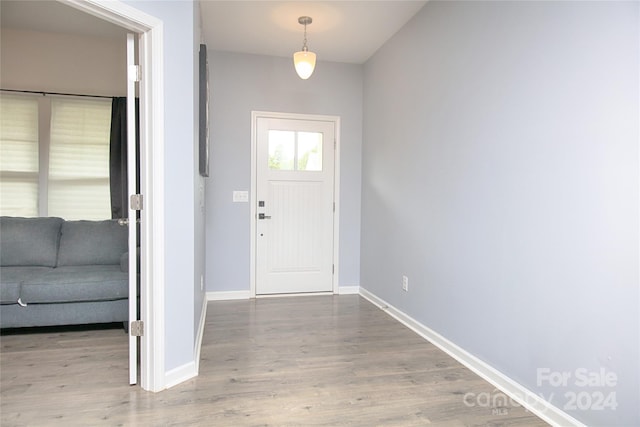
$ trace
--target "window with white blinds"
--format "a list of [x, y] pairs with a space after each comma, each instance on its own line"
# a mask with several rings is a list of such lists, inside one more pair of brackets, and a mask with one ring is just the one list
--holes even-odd
[[[109, 144], [111, 101], [107, 99], [57, 97], [42, 97], [16, 96], [3, 94], [0, 98], [2, 104], [1, 156], [2, 175], [0, 209], [1, 215], [22, 216], [56, 216], [68, 219], [81, 219], [96, 220], [110, 218], [109, 159]], [[50, 122], [39, 126], [42, 134], [38, 135], [38, 114], [45, 118], [50, 115]]]
[[0, 100], [0, 214], [5, 215], [30, 217], [38, 215], [38, 173], [39, 169], [38, 118], [38, 100], [34, 97], [27, 97], [7, 95], [1, 95]]
[[61, 217], [67, 219], [105, 219], [110, 218], [109, 158], [109, 140], [111, 113], [111, 103], [107, 100], [95, 99], [51, 98], [51, 125], [48, 178], [48, 215]]

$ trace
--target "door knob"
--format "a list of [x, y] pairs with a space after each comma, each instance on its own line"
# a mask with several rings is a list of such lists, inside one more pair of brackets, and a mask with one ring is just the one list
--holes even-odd
[[258, 215], [258, 219], [262, 219], [260, 220], [267, 219], [271, 219], [271, 216], [268, 216], [263, 213], [259, 213]]

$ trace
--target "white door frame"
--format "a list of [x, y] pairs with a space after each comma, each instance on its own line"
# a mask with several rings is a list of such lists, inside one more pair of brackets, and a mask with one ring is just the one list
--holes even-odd
[[81, 0], [58, 0], [60, 2], [139, 34], [140, 65], [142, 72], [140, 87], [140, 132], [141, 192], [144, 196], [144, 208], [141, 212], [141, 260], [140, 271], [142, 283], [140, 297], [141, 319], [144, 323], [144, 334], [141, 338], [141, 388], [150, 391], [162, 391], [165, 387], [164, 291], [165, 278], [163, 269], [165, 252], [164, 231], [165, 227], [164, 208], [164, 126], [163, 25], [162, 21], [119, 1]]
[[251, 226], [250, 253], [250, 298], [256, 298], [256, 260], [257, 238], [256, 234], [257, 222], [257, 118], [291, 119], [333, 122], [335, 130], [335, 138], [334, 187], [334, 199], [335, 205], [333, 235], [333, 263], [335, 268], [332, 278], [332, 287], [334, 295], [339, 293], [339, 250], [340, 186], [340, 117], [336, 116], [257, 111], [252, 111], [251, 116], [251, 176], [250, 199], [250, 222]]

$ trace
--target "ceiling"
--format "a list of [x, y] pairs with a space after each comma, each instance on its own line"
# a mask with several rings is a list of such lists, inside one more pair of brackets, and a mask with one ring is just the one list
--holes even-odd
[[[312, 17], [313, 21], [307, 28], [309, 49], [317, 53], [319, 61], [330, 61], [362, 64], [407, 22], [427, 2], [410, 0], [374, 1], [273, 1], [269, 0], [247, 1], [201, 0], [200, 5], [204, 42], [210, 50], [214, 50], [288, 57], [301, 48], [303, 39], [303, 26], [298, 23], [298, 17], [306, 15]], [[55, 1], [25, 1], [1, 0], [0, 5], [1, 27], [8, 28], [112, 38], [121, 38], [126, 30]]]
[[58, 2], [49, 0], [36, 0], [32, 1], [18, 0], [0, 0], [0, 24], [2, 28], [6, 28], [35, 31], [112, 38], [122, 38], [126, 30], [113, 24], [90, 15]]
[[302, 48], [304, 27], [298, 23], [299, 16], [309, 16], [314, 20], [307, 28], [309, 49], [318, 54], [318, 60], [354, 63], [363, 63], [421, 9], [425, 1], [219, 1], [204, 0], [200, 2], [204, 38], [208, 49], [286, 57]]

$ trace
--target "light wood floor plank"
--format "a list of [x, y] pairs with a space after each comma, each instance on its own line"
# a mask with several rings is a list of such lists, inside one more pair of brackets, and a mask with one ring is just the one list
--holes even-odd
[[357, 295], [270, 298], [246, 301], [209, 302], [198, 377], [164, 392], [153, 394], [127, 385], [127, 339], [122, 329], [16, 334], [2, 335], [0, 346], [0, 425], [5, 426], [77, 425], [202, 426], [432, 426], [443, 427], [478, 426], [540, 426], [546, 424], [519, 406], [496, 408], [465, 405], [465, 393], [498, 393], [494, 388], [435, 347]]

